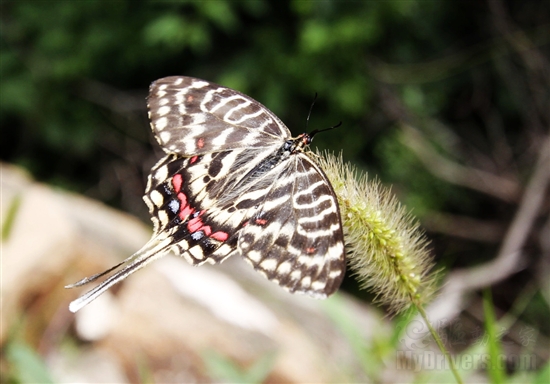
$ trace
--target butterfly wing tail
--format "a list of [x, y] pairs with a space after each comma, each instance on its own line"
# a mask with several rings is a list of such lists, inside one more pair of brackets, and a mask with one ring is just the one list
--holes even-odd
[[108, 275], [122, 267], [119, 271], [114, 273], [99, 285], [84, 294], [77, 299], [71, 302], [69, 306], [69, 310], [74, 313], [82, 308], [94, 300], [111, 287], [123, 280], [131, 274], [137, 271], [153, 261], [165, 255], [168, 251], [172, 242], [169, 238], [161, 239], [153, 238], [142, 248], [134, 254], [118, 264], [101, 273], [85, 278], [73, 284], [65, 286], [65, 288], [73, 288], [81, 286], [94, 281], [101, 277]]

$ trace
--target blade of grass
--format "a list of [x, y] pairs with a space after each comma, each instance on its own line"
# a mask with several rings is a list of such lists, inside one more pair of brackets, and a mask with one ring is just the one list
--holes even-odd
[[22, 199], [20, 195], [16, 195], [11, 202], [7, 212], [5, 218], [2, 223], [1, 238], [1, 242], [7, 241], [14, 223], [17, 212], [21, 204]]
[[502, 357], [503, 356], [499, 337], [497, 334], [497, 327], [496, 318], [493, 307], [492, 296], [489, 289], [485, 289], [483, 295], [483, 303], [485, 318], [485, 328], [488, 339], [488, 343], [489, 363], [487, 367], [487, 370], [492, 383], [497, 384], [504, 383], [505, 380]]
[[384, 336], [384, 332], [380, 332], [378, 340], [372, 340], [370, 345], [366, 343], [358, 323], [356, 323], [353, 315], [346, 306], [344, 301], [338, 293], [322, 303], [323, 309], [339, 330], [343, 334], [361, 365], [365, 374], [374, 381], [374, 379], [379, 378], [384, 361], [383, 362], [383, 355], [388, 354], [391, 347], [388, 339]]
[[273, 368], [277, 354], [274, 352], [268, 353], [258, 359], [248, 368], [239, 367], [235, 362], [219, 353], [215, 351], [206, 351], [203, 355], [203, 360], [206, 366], [208, 373], [214, 378], [226, 382], [259, 383], [263, 383], [269, 375]]

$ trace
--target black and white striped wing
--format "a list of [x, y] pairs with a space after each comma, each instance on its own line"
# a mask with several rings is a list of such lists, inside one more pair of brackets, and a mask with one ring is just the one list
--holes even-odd
[[237, 91], [195, 78], [174, 76], [160, 79], [151, 84], [148, 100], [149, 114], [152, 129], [158, 142], [166, 152], [189, 156], [238, 148], [269, 147], [275, 143], [281, 144], [292, 135], [287, 127], [267, 108], [253, 99]]
[[240, 252], [251, 265], [271, 280], [293, 293], [304, 293], [317, 298], [325, 298], [337, 290], [344, 276], [345, 268], [344, 242], [337, 199], [330, 184], [321, 169], [303, 152], [293, 157], [273, 182], [262, 203], [244, 228], [239, 237], [238, 247]]

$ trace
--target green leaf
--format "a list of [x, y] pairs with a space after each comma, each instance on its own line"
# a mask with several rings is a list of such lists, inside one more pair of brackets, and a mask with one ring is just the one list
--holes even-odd
[[263, 383], [273, 368], [274, 363], [277, 355], [275, 352], [269, 353], [261, 357], [253, 363], [251, 367], [247, 368], [242, 368], [235, 364], [235, 362], [224, 356], [214, 351], [208, 351], [203, 354], [203, 359], [209, 374], [214, 378], [225, 382], [246, 383]]
[[304, 25], [301, 35], [301, 50], [307, 53], [316, 53], [328, 48], [332, 39], [331, 38], [331, 33], [327, 25], [314, 20], [309, 22]]
[[10, 343], [7, 348], [6, 356], [12, 367], [14, 377], [18, 382], [23, 384], [27, 383], [31, 384], [39, 383], [44, 384], [55, 383], [48, 371], [48, 369], [40, 355], [29, 346], [20, 342], [16, 341]]
[[492, 383], [496, 384], [505, 383], [504, 358], [500, 343], [500, 339], [497, 333], [497, 324], [493, 306], [492, 297], [490, 290], [486, 289], [483, 296], [483, 303], [485, 318], [485, 328], [488, 339], [488, 343], [489, 363], [487, 367], [487, 370]]
[[549, 382], [550, 374], [550, 362], [547, 362], [547, 363], [540, 371], [533, 381], [533, 384], [546, 384]]
[[144, 32], [145, 41], [151, 45], [162, 44], [172, 47], [179, 47], [184, 44], [188, 33], [186, 26], [186, 20], [178, 15], [172, 14], [166, 14], [152, 21], [147, 27]]

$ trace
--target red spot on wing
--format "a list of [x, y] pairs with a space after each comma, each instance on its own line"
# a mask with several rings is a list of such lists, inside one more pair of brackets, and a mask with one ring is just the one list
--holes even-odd
[[306, 253], [308, 254], [312, 254], [315, 253], [316, 249], [315, 247], [309, 247], [306, 249]]
[[225, 232], [217, 231], [219, 232], [215, 232], [209, 236], [212, 238], [212, 239], [220, 241], [225, 241], [230, 236]]
[[[206, 236], [215, 240], [223, 242], [227, 240], [229, 236], [226, 232], [220, 231], [212, 233], [212, 229], [209, 225], [205, 225], [201, 217], [206, 212], [205, 210], [201, 210], [198, 215], [187, 222], [187, 230], [191, 233], [195, 233], [201, 230]], [[180, 202], [180, 207], [179, 218], [183, 221], [185, 221], [197, 211], [189, 205], [187, 197], [183, 192], [178, 192], [177, 197]], [[183, 181], [180, 174], [174, 176], [172, 181], [175, 190], [180, 191]]]
[[186, 195], [182, 192], [177, 193], [177, 197], [180, 202], [180, 211], [178, 216], [179, 216], [182, 221], [185, 221], [195, 210], [189, 206], [189, 204]]
[[202, 221], [197, 217], [198, 218], [191, 219], [187, 224], [188, 231], [191, 233], [198, 232], [196, 231], [200, 230], [203, 225]]
[[261, 226], [266, 224], [267, 222], [267, 220], [265, 219], [255, 219], [255, 222], [256, 224]]
[[173, 176], [172, 180], [172, 184], [176, 193], [180, 192], [183, 181], [181, 174], [177, 174]]
[[178, 200], [180, 200], [180, 206], [184, 207], [188, 205], [188, 203], [186, 195], [184, 193], [180, 192], [177, 196]]
[[202, 137], [197, 140], [197, 147], [201, 149], [202, 148], [203, 148], [205, 143], [204, 138], [203, 139]]
[[190, 163], [193, 164], [198, 160], [198, 156], [193, 156], [192, 158], [191, 156]]
[[183, 221], [187, 220], [188, 217], [196, 211], [188, 205], [181, 207], [181, 209], [179, 215], [180, 219]]
[[201, 228], [201, 229], [207, 237], [211, 237], [210, 236], [212, 232], [211, 227], [209, 226], [204, 226], [202, 227]]
[[198, 231], [202, 231], [206, 236], [211, 238], [222, 242], [226, 241], [229, 236], [226, 232], [219, 231], [212, 233], [212, 230], [210, 226], [204, 224], [201, 217], [205, 211], [203, 210], [198, 214], [200, 215], [190, 220], [187, 224], [188, 231], [191, 233], [194, 233]]
[[219, 241], [223, 242], [227, 240], [229, 236], [228, 234], [224, 232], [219, 231], [211, 234], [209, 237]]

